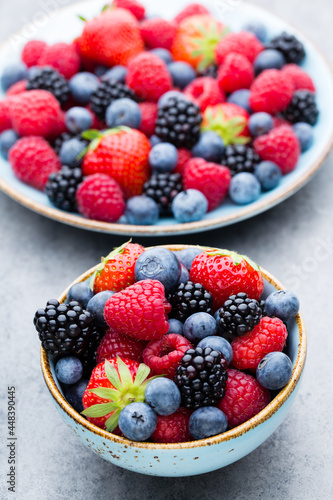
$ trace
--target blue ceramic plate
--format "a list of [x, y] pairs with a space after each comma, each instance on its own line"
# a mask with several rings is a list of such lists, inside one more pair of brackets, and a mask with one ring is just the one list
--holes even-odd
[[[51, 206], [44, 194], [23, 184], [15, 178], [8, 163], [0, 159], [0, 189], [25, 206], [48, 217], [73, 226], [96, 231], [114, 234], [150, 236], [184, 234], [204, 231], [235, 223], [258, 214], [280, 203], [304, 186], [317, 171], [327, 156], [333, 144], [333, 82], [331, 70], [324, 58], [308, 39], [288, 24], [270, 13], [256, 6], [241, 2], [204, 2], [215, 16], [237, 31], [247, 22], [254, 19], [262, 21], [268, 27], [269, 37], [277, 34], [284, 30], [294, 33], [305, 45], [307, 56], [303, 66], [313, 79], [317, 89], [317, 100], [320, 113], [320, 119], [314, 129], [314, 145], [306, 153], [302, 154], [297, 167], [293, 172], [283, 177], [281, 184], [271, 192], [262, 194], [256, 202], [245, 206], [238, 206], [227, 200], [217, 209], [209, 213], [199, 222], [180, 224], [171, 218], [162, 219], [155, 226], [136, 226], [118, 223], [106, 223], [85, 219], [78, 215], [69, 214]], [[51, 11], [43, 16], [36, 16], [35, 22], [14, 35], [0, 47], [0, 70], [11, 61], [19, 59], [22, 47], [29, 38], [42, 39], [50, 43], [73, 40], [82, 30], [82, 21], [78, 18], [78, 14], [88, 18], [94, 17], [103, 7], [105, 0], [91, 0], [75, 4], [55, 12]], [[171, 0], [157, 4], [151, 0], [145, 0], [148, 12], [171, 18], [189, 2], [185, 0]], [[59, 0], [59, 6], [63, 1]]]

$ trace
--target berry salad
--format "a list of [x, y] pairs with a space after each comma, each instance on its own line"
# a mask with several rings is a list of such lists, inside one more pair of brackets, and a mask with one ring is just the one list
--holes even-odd
[[16, 178], [34, 188], [43, 191], [53, 207], [67, 212], [78, 213], [89, 219], [111, 223], [121, 222], [131, 225], [154, 225], [164, 217], [173, 217], [175, 224], [199, 221], [226, 201], [239, 205], [252, 204], [265, 192], [275, 189], [283, 176], [297, 168], [299, 156], [313, 144], [313, 126], [317, 123], [319, 112], [316, 102], [316, 89], [311, 77], [301, 66], [307, 56], [303, 45], [293, 34], [282, 32], [269, 39], [265, 25], [251, 21], [236, 33], [200, 4], [190, 4], [171, 20], [149, 16], [143, 5], [136, 0], [115, 0], [93, 19], [82, 19], [82, 32], [70, 43], [48, 44], [41, 40], [30, 40], [23, 48], [21, 59], [5, 67], [0, 78], [5, 97], [0, 103], [0, 153], [9, 162]]
[[282, 290], [263, 295], [264, 281], [259, 267], [247, 257], [227, 250], [188, 247], [176, 252], [164, 247], [151, 247], [146, 249], [140, 245], [129, 242], [110, 252], [87, 280], [72, 285], [64, 302], [53, 299], [35, 313], [34, 323], [43, 347], [55, 366], [55, 375], [69, 404], [96, 426], [131, 440], [158, 443], [177, 443], [201, 439], [220, 434], [245, 422], [263, 410], [292, 377], [293, 365], [288, 355], [288, 325], [299, 311], [299, 301], [293, 293]]

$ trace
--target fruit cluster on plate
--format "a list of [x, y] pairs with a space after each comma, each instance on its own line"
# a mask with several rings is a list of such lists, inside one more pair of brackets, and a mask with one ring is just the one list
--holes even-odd
[[218, 249], [204, 250], [198, 247], [190, 247], [174, 252], [164, 247], [145, 248], [138, 244], [128, 242], [110, 253], [87, 280], [70, 286], [64, 304], [52, 299], [34, 315], [34, 323], [43, 347], [55, 363], [55, 374], [69, 403], [98, 427], [135, 441], [149, 441], [159, 443], [175, 443], [204, 438], [222, 433], [243, 423], [260, 412], [290, 379], [294, 367], [286, 352], [289, 321], [298, 314], [299, 304], [295, 295], [286, 291], [275, 291], [262, 300], [264, 281], [259, 267], [247, 257], [227, 250]]
[[49, 45], [39, 40], [28, 41], [23, 50], [21, 61], [5, 67], [0, 80], [6, 96], [0, 103], [0, 150], [3, 157], [8, 158], [16, 178], [44, 192], [52, 205], [64, 211], [77, 212], [90, 219], [141, 225], [155, 224], [161, 217], [173, 215], [176, 221], [182, 223], [199, 220], [222, 203], [228, 195], [235, 204], [247, 204], [256, 201], [262, 192], [276, 188], [283, 176], [295, 169], [301, 152], [309, 148], [313, 140], [312, 127], [318, 119], [314, 82], [300, 66], [306, 57], [304, 46], [294, 35], [284, 32], [269, 40], [264, 25], [252, 21], [239, 32], [232, 32], [202, 5], [190, 4], [172, 20], [146, 16], [145, 8], [135, 0], [116, 0], [94, 19], [83, 20], [82, 34], [72, 42]]

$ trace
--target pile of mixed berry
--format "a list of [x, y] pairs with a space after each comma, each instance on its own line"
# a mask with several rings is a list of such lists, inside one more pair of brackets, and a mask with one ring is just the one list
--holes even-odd
[[23, 182], [45, 192], [52, 206], [70, 212], [78, 212], [88, 218], [101, 221], [145, 225], [155, 224], [159, 218], [172, 215], [180, 223], [199, 220], [209, 211], [216, 209], [227, 196], [236, 204], [253, 203], [263, 192], [276, 188], [283, 176], [296, 168], [300, 153], [310, 148], [313, 138], [312, 127], [318, 120], [314, 82], [301, 66], [306, 56], [303, 44], [291, 34], [283, 32], [268, 41], [265, 26], [258, 22], [252, 22], [236, 33], [212, 16], [204, 6], [191, 3], [171, 21], [146, 15], [144, 7], [135, 0], [116, 0], [94, 19], [84, 21], [82, 33], [73, 42], [48, 45], [44, 41], [30, 40], [23, 49], [21, 62], [12, 64], [4, 69], [1, 80], [6, 96], [0, 103], [0, 152], [9, 161], [15, 175]]
[[204, 251], [198, 247], [191, 247], [175, 252], [163, 247], [146, 248], [129, 242], [111, 252], [88, 280], [75, 284], [69, 290], [64, 304], [52, 299], [35, 314], [34, 323], [43, 347], [54, 362], [56, 376], [69, 403], [98, 427], [135, 441], [149, 440], [156, 443], [174, 443], [206, 438], [236, 427], [259, 413], [291, 378], [293, 367], [291, 360], [285, 352], [289, 321], [296, 316], [300, 306], [294, 293], [277, 290], [261, 301], [264, 283], [260, 268], [247, 257], [226, 250], [216, 249]]

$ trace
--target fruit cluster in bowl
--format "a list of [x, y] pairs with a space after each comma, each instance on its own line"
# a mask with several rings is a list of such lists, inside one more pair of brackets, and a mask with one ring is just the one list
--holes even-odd
[[282, 32], [268, 40], [265, 26], [258, 22], [250, 22], [239, 32], [232, 32], [202, 5], [190, 4], [172, 20], [148, 17], [143, 6], [135, 0], [116, 0], [94, 19], [83, 20], [82, 33], [71, 43], [48, 44], [39, 40], [29, 41], [23, 49], [21, 61], [5, 68], [0, 80], [6, 96], [0, 103], [0, 152], [10, 163], [16, 177], [34, 188], [44, 191], [52, 206], [68, 212], [77, 212], [90, 219], [109, 222], [119, 221], [137, 225], [152, 225], [170, 214], [179, 223], [197, 221], [229, 199], [240, 205], [256, 202], [261, 193], [276, 188], [282, 177], [296, 168], [300, 154], [311, 146], [313, 139], [312, 126], [316, 124], [319, 115], [313, 81], [301, 66], [306, 56], [304, 45], [293, 34]]
[[179, 443], [211, 437], [237, 427], [260, 413], [289, 381], [293, 372], [293, 364], [288, 355], [288, 326], [298, 313], [299, 303], [294, 293], [281, 290], [271, 293], [262, 301], [264, 281], [259, 267], [247, 257], [222, 249], [205, 250], [198, 247], [189, 247], [179, 251], [172, 251], [165, 247], [146, 248], [129, 242], [114, 250], [105, 258], [88, 279], [70, 287], [63, 303], [52, 299], [35, 314], [34, 323], [43, 347], [55, 366], [55, 374], [63, 389], [64, 396], [74, 409], [100, 428], [133, 441], [148, 441], [154, 443]]

